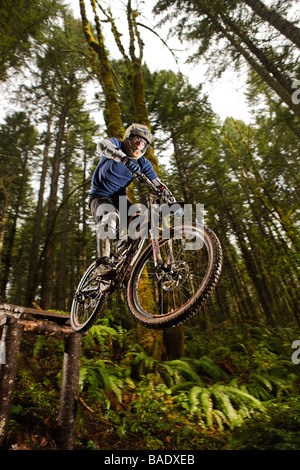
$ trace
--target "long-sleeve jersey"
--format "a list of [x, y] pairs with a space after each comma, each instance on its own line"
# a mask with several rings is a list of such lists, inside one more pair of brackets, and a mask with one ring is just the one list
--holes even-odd
[[[97, 166], [92, 178], [91, 190], [89, 194], [93, 196], [104, 196], [109, 198], [119, 196], [126, 195], [127, 188], [133, 179], [133, 175], [129, 170], [122, 162], [118, 162], [110, 158], [108, 158], [102, 155], [100, 161]], [[142, 156], [142, 157], [134, 161], [139, 165], [140, 171], [146, 175], [151, 180], [156, 179], [157, 176], [149, 160]], [[121, 149], [122, 141], [116, 138], [111, 138], [109, 139], [117, 149]]]

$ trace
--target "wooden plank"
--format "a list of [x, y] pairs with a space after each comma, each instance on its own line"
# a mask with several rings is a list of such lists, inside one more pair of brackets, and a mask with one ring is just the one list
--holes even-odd
[[58, 337], [60, 338], [64, 338], [68, 336], [73, 333], [72, 327], [61, 326], [53, 322], [45, 320], [38, 320], [32, 321], [24, 319], [19, 319], [19, 323], [23, 326], [23, 331], [28, 333], [32, 333], [40, 335], [41, 334]]
[[72, 450], [74, 446], [76, 435], [76, 412], [77, 408], [81, 342], [82, 335], [73, 332], [72, 328], [68, 325], [70, 316], [62, 313], [18, 306], [10, 304], [1, 303], [0, 306], [0, 326], [4, 325], [2, 331], [2, 340], [5, 340], [5, 346], [7, 351], [5, 363], [1, 364], [0, 371], [0, 445], [6, 437], [7, 429], [12, 401], [18, 361], [17, 360], [22, 332], [60, 337], [65, 340], [65, 349], [63, 369], [63, 380], [60, 400], [59, 423], [59, 434], [58, 438], [60, 447], [64, 450]]
[[27, 314], [32, 315], [36, 317], [40, 317], [47, 318], [55, 320], [59, 319], [68, 321], [67, 320], [69, 319], [69, 314], [66, 314], [58, 312], [32, 308], [16, 306], [17, 305], [8, 304], [2, 303], [4, 304], [0, 304], [0, 314], [6, 313], [15, 314], [25, 315]]

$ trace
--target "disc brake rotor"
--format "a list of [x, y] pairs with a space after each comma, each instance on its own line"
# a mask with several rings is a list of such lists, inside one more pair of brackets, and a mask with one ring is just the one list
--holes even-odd
[[189, 273], [189, 268], [185, 261], [180, 261], [166, 267], [160, 267], [156, 274], [162, 288], [167, 291], [174, 290], [184, 283], [188, 277]]

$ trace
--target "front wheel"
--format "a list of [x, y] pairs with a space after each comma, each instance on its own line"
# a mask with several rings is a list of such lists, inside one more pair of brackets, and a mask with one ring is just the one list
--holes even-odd
[[192, 317], [206, 301], [213, 291], [221, 273], [222, 265], [222, 250], [220, 242], [214, 232], [207, 227], [189, 226], [184, 226], [180, 229], [175, 230], [170, 240], [163, 240], [159, 242], [162, 259], [164, 264], [155, 268], [151, 244], [143, 251], [132, 270], [127, 289], [127, 298], [129, 309], [135, 320], [144, 326], [153, 329], [163, 329], [172, 327]]
[[96, 263], [94, 262], [89, 267], [84, 274], [78, 286], [72, 302], [70, 320], [72, 329], [76, 332], [83, 333], [89, 330], [96, 322], [103, 310], [108, 294], [109, 282], [105, 281], [100, 282], [96, 274]]

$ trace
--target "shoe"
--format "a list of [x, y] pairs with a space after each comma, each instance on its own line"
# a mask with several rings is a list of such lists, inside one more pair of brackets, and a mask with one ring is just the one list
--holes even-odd
[[101, 276], [102, 279], [114, 279], [116, 275], [116, 271], [112, 262], [110, 261], [109, 257], [105, 256], [106, 257], [96, 258], [96, 274], [97, 276]]

